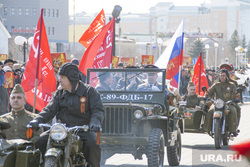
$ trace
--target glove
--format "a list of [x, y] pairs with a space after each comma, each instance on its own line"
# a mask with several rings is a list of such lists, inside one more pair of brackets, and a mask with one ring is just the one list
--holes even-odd
[[94, 124], [90, 124], [90, 131], [96, 132], [100, 132], [101, 128], [101, 126], [99, 125]]
[[30, 128], [37, 131], [39, 128], [39, 122], [36, 120], [32, 120], [27, 126], [28, 127], [32, 127]]

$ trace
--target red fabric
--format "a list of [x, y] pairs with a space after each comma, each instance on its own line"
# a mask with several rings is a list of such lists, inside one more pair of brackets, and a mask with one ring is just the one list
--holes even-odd
[[112, 40], [113, 42], [114, 20], [115, 22], [114, 17], [103, 29], [100, 33], [94, 40], [91, 44], [87, 49], [84, 54], [79, 66], [79, 70], [84, 74], [87, 75], [87, 69], [90, 68], [101, 68], [107, 66], [109, 67], [109, 65], [112, 61], [112, 51], [113, 45]]
[[235, 145], [231, 145], [230, 148], [235, 151], [237, 151], [237, 154], [235, 158], [238, 158], [240, 154], [241, 155], [246, 156], [250, 162], [250, 142], [245, 142]]
[[[56, 80], [52, 63], [51, 59], [50, 50], [46, 33], [44, 22], [42, 17], [42, 13], [41, 13], [34, 36], [34, 39], [31, 48], [29, 56], [29, 60], [27, 63], [22, 81], [22, 86], [24, 90], [26, 95], [27, 103], [28, 103], [33, 106], [34, 100], [34, 93], [35, 83], [37, 68], [37, 64], [39, 64], [38, 73], [37, 77], [38, 79], [37, 98], [36, 99], [36, 109], [40, 111], [41, 111], [43, 107], [45, 107], [50, 100], [52, 95], [50, 94], [56, 90]], [[39, 63], [38, 60], [38, 54], [37, 49], [38, 51], [39, 40], [41, 40], [40, 44], [40, 54]], [[42, 23], [41, 38], [40, 35], [40, 28], [41, 18], [42, 19]]]
[[[201, 55], [200, 55], [194, 67], [194, 72], [193, 76], [192, 81], [196, 86], [196, 93], [201, 95], [202, 97], [204, 94], [202, 90], [202, 87], [205, 86], [208, 88], [209, 88], [207, 79], [204, 67], [203, 61]], [[200, 87], [200, 91], [199, 93], [199, 89]]]
[[101, 11], [87, 29], [79, 40], [79, 44], [80, 43], [87, 48], [89, 47], [89, 46], [96, 37], [102, 30], [105, 25], [105, 15], [103, 9]]

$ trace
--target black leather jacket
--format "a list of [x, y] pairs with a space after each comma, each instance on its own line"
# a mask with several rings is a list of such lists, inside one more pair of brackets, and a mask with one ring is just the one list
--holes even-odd
[[[65, 90], [57, 90], [51, 101], [48, 104], [42, 111], [36, 119], [39, 123], [45, 123], [49, 121], [56, 115], [57, 120], [60, 120], [61, 123], [64, 123], [69, 127], [85, 125], [92, 123], [99, 125], [101, 125], [103, 121], [104, 117], [104, 108], [101, 100], [100, 95], [94, 88], [86, 84], [85, 84], [81, 81], [79, 81], [79, 85], [75, 93], [71, 93]], [[85, 104], [85, 113], [81, 113], [81, 108], [80, 97], [86, 97], [87, 100]]]

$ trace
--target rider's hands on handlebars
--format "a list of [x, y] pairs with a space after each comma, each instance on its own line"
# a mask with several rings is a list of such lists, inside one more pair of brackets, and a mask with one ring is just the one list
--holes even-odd
[[34, 130], [36, 130], [36, 132], [39, 128], [39, 124], [37, 120], [33, 120], [27, 125], [29, 126]]
[[90, 131], [99, 132], [101, 130], [101, 126], [99, 125], [94, 124], [90, 124], [89, 128], [90, 126]]

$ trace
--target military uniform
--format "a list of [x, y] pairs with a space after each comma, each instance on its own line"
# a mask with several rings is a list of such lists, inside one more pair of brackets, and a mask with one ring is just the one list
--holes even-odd
[[[216, 99], [221, 99], [225, 102], [230, 101], [228, 100], [233, 100], [236, 90], [236, 86], [231, 82], [218, 82], [214, 84], [208, 90], [208, 96], [212, 98], [215, 96]], [[237, 122], [237, 109], [235, 104], [231, 104], [229, 107], [229, 111], [230, 111], [228, 116], [229, 132], [233, 132], [232, 133], [236, 132]], [[205, 130], [209, 132], [211, 130], [212, 124], [214, 105], [212, 105], [209, 110], [206, 116], [205, 125]]]
[[[17, 111], [13, 111], [13, 110], [9, 113], [0, 116], [0, 121], [10, 123], [11, 127], [8, 129], [3, 130], [2, 133], [6, 138], [7, 139], [23, 139], [28, 140], [26, 135], [27, 129], [26, 125], [27, 126], [31, 120], [32, 120], [38, 115], [33, 113], [32, 113], [24, 109], [23, 110]], [[40, 133], [42, 133], [42, 129], [41, 128], [37, 131], [34, 131], [33, 136], [31, 139], [31, 141], [36, 142]]]
[[[130, 84], [128, 80], [127, 78], [126, 88], [127, 90], [132, 91], [136, 91], [139, 84], [140, 86], [143, 82], [137, 77], [135, 77], [136, 85], [135, 83], [132, 87], [128, 88], [129, 83]], [[125, 79], [120, 79], [117, 84], [116, 89], [117, 90], [123, 90], [121, 91], [125, 90]]]
[[152, 92], [152, 87], [154, 86], [158, 88], [160, 92], [162, 89], [162, 84], [157, 82], [151, 85], [149, 83], [145, 83], [138, 86], [137, 90], [140, 91], [147, 91], [151, 90]]
[[183, 102], [184, 101], [187, 101], [186, 107], [190, 107], [195, 108], [197, 106], [203, 107], [202, 106], [202, 105], [201, 101], [203, 100], [202, 96], [196, 94], [194, 95], [186, 95], [182, 97]]

